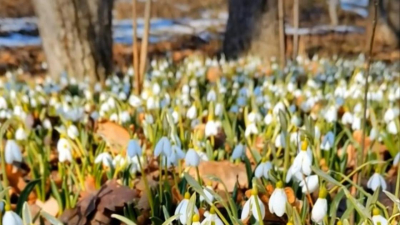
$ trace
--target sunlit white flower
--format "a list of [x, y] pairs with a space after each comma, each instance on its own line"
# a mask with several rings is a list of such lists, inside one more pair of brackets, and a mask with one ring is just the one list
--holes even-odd
[[300, 181], [299, 186], [302, 187], [302, 192], [305, 193], [312, 193], [318, 189], [319, 185], [319, 180], [317, 175], [312, 175], [305, 178]]
[[335, 137], [333, 133], [334, 132], [329, 131], [323, 138], [322, 142], [320, 146], [321, 150], [329, 151], [334, 145]]
[[224, 225], [224, 223], [222, 221], [215, 212], [215, 210], [212, 206], [209, 213], [208, 211], [205, 211], [204, 214], [205, 219], [202, 221], [201, 225], [208, 225], [212, 224], [219, 225]]
[[287, 173], [286, 181], [290, 180], [292, 176], [298, 174], [299, 172], [305, 175], [310, 175], [311, 173], [311, 168], [313, 157], [312, 159], [312, 154], [307, 141], [303, 141], [300, 148], [300, 151], [296, 156], [294, 160]]
[[361, 128], [361, 119], [360, 117], [355, 115], [354, 117], [353, 115], [352, 128], [354, 130], [360, 130]]
[[286, 144], [285, 136], [282, 132], [278, 134], [275, 139], [275, 147], [280, 148], [285, 148]]
[[278, 181], [274, 190], [270, 198], [268, 203], [269, 207], [269, 211], [273, 214], [275, 214], [279, 217], [281, 217], [285, 214], [286, 210], [287, 195], [286, 194], [283, 188], [283, 183], [282, 181]]
[[141, 104], [141, 100], [138, 96], [134, 95], [131, 95], [129, 98], [129, 103], [132, 107], [136, 108], [140, 106]]
[[119, 154], [115, 156], [112, 162], [114, 168], [125, 168], [129, 163], [129, 158], [127, 158]]
[[213, 191], [213, 187], [210, 185], [212, 185], [211, 182], [208, 184], [203, 189], [203, 191], [207, 199], [205, 199], [201, 194], [200, 197], [200, 201], [208, 200], [206, 201], [208, 202], [212, 202], [214, 201], [214, 197], [212, 193], [211, 194], [210, 190]]
[[22, 155], [21, 150], [17, 143], [13, 140], [7, 140], [5, 146], [4, 155], [5, 153], [5, 161], [7, 164], [20, 163], [22, 162]]
[[75, 139], [79, 136], [79, 132], [77, 128], [74, 124], [70, 124], [68, 127], [67, 132], [68, 136], [72, 139], [74, 140]]
[[368, 188], [373, 190], [374, 191], [379, 187], [381, 187], [382, 190], [386, 190], [387, 186], [386, 182], [382, 176], [382, 175], [377, 172], [375, 172], [370, 178], [368, 181], [367, 186]]
[[255, 171], [255, 176], [258, 178], [264, 177], [265, 179], [269, 179], [269, 172], [272, 168], [273, 167], [271, 162], [266, 159], [268, 158], [264, 157], [261, 162], [257, 167]]
[[0, 109], [7, 109], [8, 108], [6, 99], [2, 96], [0, 96]]
[[113, 166], [112, 161], [113, 161], [111, 155], [109, 153], [105, 152], [103, 153], [101, 153], [96, 157], [94, 162], [97, 164], [101, 162], [104, 167], [111, 167]]
[[200, 157], [197, 152], [193, 149], [189, 149], [186, 154], [185, 159], [185, 163], [187, 166], [191, 166], [196, 167], [199, 165], [200, 161]]
[[232, 155], [232, 159], [235, 160], [243, 157], [243, 156], [245, 152], [245, 146], [241, 144], [237, 144], [239, 145], [236, 145], [233, 151]]
[[15, 139], [19, 141], [26, 140], [27, 136], [26, 132], [25, 131], [22, 127], [20, 127], [16, 130], [15, 135]]
[[57, 145], [57, 149], [59, 156], [58, 155], [59, 162], [63, 163], [64, 162], [69, 161], [67, 162], [72, 162], [72, 156], [71, 149], [72, 149], [70, 144], [67, 139], [66, 139], [62, 137], [58, 140]]
[[352, 124], [353, 120], [353, 115], [349, 112], [345, 112], [342, 117], [342, 119], [341, 119], [343, 124]]
[[[241, 220], [243, 220], [247, 218], [251, 215], [258, 221], [263, 220], [265, 216], [265, 206], [258, 196], [258, 194], [257, 190], [253, 189], [251, 195], [252, 196], [248, 199], [243, 207], [241, 215]], [[257, 205], [256, 205], [257, 203], [260, 210], [261, 218], [260, 218], [258, 214]]]
[[[187, 191], [184, 196], [184, 198], [178, 205], [176, 209], [174, 214], [177, 215], [179, 215], [179, 220], [182, 224], [186, 224], [188, 216], [192, 217], [191, 216], [193, 215], [188, 215], [190, 211], [190, 210], [188, 207], [189, 203], [190, 195]], [[196, 206], [194, 206], [193, 213], [195, 214], [199, 214], [199, 212]]]
[[129, 164], [129, 171], [131, 174], [135, 174], [141, 169], [140, 167], [140, 163], [144, 168], [146, 162], [145, 162], [143, 157], [141, 156], [135, 156], [128, 160], [127, 161]]
[[399, 114], [399, 110], [396, 108], [392, 108], [392, 107], [388, 109], [387, 109], [384, 115], [384, 120], [387, 124], [388, 123], [396, 118]]
[[118, 122], [119, 120], [118, 114], [117, 113], [113, 113], [112, 115], [111, 113], [109, 120], [113, 122]]
[[216, 100], [216, 94], [214, 90], [212, 89], [208, 92], [207, 97], [208, 98], [206, 98], [208, 102], [215, 102]]
[[12, 211], [6, 211], [3, 216], [2, 220], [2, 224], [7, 225], [23, 225], [23, 223], [21, 217], [19, 215]]
[[166, 137], [162, 137], [158, 142], [155, 147], [154, 152], [155, 157], [157, 157], [161, 154], [166, 155], [164, 156], [169, 156], [171, 153], [171, 144], [170, 140]]
[[264, 123], [267, 125], [271, 124], [271, 123], [273, 119], [273, 117], [271, 112], [270, 110], [264, 118]]
[[205, 133], [206, 137], [215, 136], [218, 134], [218, 126], [216, 122], [217, 121], [212, 120], [208, 120], [206, 124], [205, 131]]
[[399, 132], [398, 131], [395, 120], [393, 120], [389, 122], [386, 127], [388, 132], [395, 135]]
[[188, 110], [186, 114], [187, 118], [191, 119], [192, 120], [196, 118], [197, 116], [197, 109], [195, 105], [193, 104]]
[[378, 208], [374, 208], [373, 211], [373, 215], [372, 220], [374, 224], [375, 225], [387, 225], [389, 224], [387, 219], [380, 214], [380, 210]]
[[312, 210], [311, 215], [311, 219], [316, 223], [321, 223], [326, 215], [327, 214], [328, 206], [326, 198], [327, 194], [327, 191], [325, 187], [320, 188], [319, 197], [315, 203]]
[[374, 126], [370, 131], [369, 137], [371, 141], [372, 141], [376, 140], [379, 135], [379, 132]]
[[324, 117], [327, 122], [332, 123], [336, 121], [337, 119], [337, 109], [333, 106], [332, 106], [328, 107], [328, 108], [324, 114]]

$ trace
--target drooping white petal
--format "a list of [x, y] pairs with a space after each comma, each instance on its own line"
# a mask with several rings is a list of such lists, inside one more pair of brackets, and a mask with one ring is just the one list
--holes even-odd
[[286, 207], [287, 197], [283, 189], [279, 188], [276, 188], [272, 194], [269, 201], [269, 210], [270, 212], [275, 214], [280, 217], [281, 217], [285, 214], [286, 210]]
[[130, 140], [128, 144], [127, 151], [128, 155], [131, 157], [137, 156], [142, 154], [142, 150], [139, 144], [136, 140]]
[[7, 225], [22, 225], [23, 223], [21, 217], [19, 215], [12, 211], [6, 211], [3, 216], [2, 223], [2, 224]]
[[247, 218], [248, 218], [248, 217], [250, 214], [250, 205], [251, 201], [249, 200], [247, 201], [246, 201], [244, 206], [243, 207], [241, 215], [241, 220], [243, 220]]
[[303, 180], [301, 180], [299, 185], [302, 187], [302, 192], [304, 193], [308, 193], [306, 192], [312, 193], [318, 189], [319, 185], [319, 180], [317, 175], [312, 175], [307, 177]]
[[324, 220], [323, 219], [327, 213], [328, 208], [327, 201], [326, 199], [322, 198], [318, 198], [314, 205], [313, 210], [312, 208], [311, 219], [316, 223], [320, 223]]
[[185, 161], [186, 165], [189, 166], [197, 167], [198, 166], [200, 162], [200, 158], [196, 151], [193, 149], [189, 149], [187, 153], [186, 152]]

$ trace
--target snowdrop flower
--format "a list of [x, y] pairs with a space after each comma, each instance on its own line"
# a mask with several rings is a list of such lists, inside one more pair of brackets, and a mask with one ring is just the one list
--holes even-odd
[[232, 159], [235, 160], [243, 157], [243, 156], [245, 152], [245, 148], [243, 144], [239, 144], [237, 145], [236, 145], [233, 151], [232, 155]]
[[282, 181], [278, 181], [276, 184], [276, 187], [273, 192], [269, 200], [269, 210], [272, 214], [276, 214], [278, 217], [282, 217], [285, 213], [286, 211], [286, 207], [287, 197], [285, 192], [283, 188], [283, 183]]
[[278, 134], [275, 140], [275, 147], [278, 148], [285, 148], [286, 144], [285, 136], [282, 132]]
[[196, 215], [193, 215], [192, 219], [192, 223], [190, 224], [195, 225], [201, 225], [200, 221], [199, 223], [200, 219], [200, 218], [198, 214], [194, 214]]
[[187, 118], [191, 119], [192, 120], [196, 118], [197, 116], [197, 109], [195, 105], [193, 104], [188, 110], [186, 114]]
[[109, 119], [110, 121], [114, 122], [118, 122], [119, 120], [117, 113], [113, 113], [113, 115], [112, 113]]
[[141, 104], [141, 100], [138, 96], [134, 95], [131, 95], [129, 98], [129, 103], [132, 107], [136, 108], [140, 106]]
[[207, 97], [207, 101], [210, 102], [215, 102], [216, 100], [216, 92], [212, 89], [208, 92]]
[[68, 136], [72, 139], [74, 140], [75, 139], [79, 136], [79, 132], [77, 128], [74, 124], [70, 124], [68, 127], [67, 132]]
[[258, 178], [264, 177], [265, 179], [269, 179], [269, 172], [272, 168], [273, 167], [271, 162], [268, 161], [266, 157], [264, 157], [261, 162], [257, 167], [255, 171], [255, 176]]
[[3, 96], [0, 96], [0, 109], [8, 109], [8, 106], [6, 100]]
[[67, 139], [66, 139], [62, 137], [58, 140], [57, 145], [57, 149], [59, 156], [58, 155], [59, 162], [63, 163], [64, 162], [69, 161], [67, 162], [72, 162], [71, 146]]
[[126, 158], [119, 154], [115, 156], [112, 162], [114, 168], [125, 168], [129, 163], [129, 158]]
[[388, 123], [393, 120], [398, 116], [399, 112], [399, 110], [397, 109], [390, 108], [388, 109], [387, 110], [384, 115], [384, 120], [387, 124]]
[[21, 141], [26, 140], [27, 136], [27, 135], [22, 127], [21, 126], [16, 130], [15, 134], [15, 138], [17, 141]]
[[360, 130], [361, 128], [361, 119], [360, 117], [355, 115], [354, 117], [353, 115], [352, 128], [354, 130]]
[[353, 115], [349, 112], [346, 111], [343, 115], [341, 120], [343, 124], [352, 124], [353, 120]]
[[395, 135], [399, 132], [398, 131], [395, 120], [393, 120], [389, 122], [386, 127], [388, 132], [394, 135]]
[[144, 168], [145, 167], [144, 162], [145, 164], [144, 160], [142, 156], [138, 157], [140, 156], [135, 156], [133, 157], [129, 160], [128, 161], [130, 167], [129, 168], [129, 172], [132, 174], [136, 174], [141, 169], [140, 166], [141, 164]]
[[210, 224], [219, 225], [224, 225], [224, 224], [220, 218], [218, 216], [215, 211], [214, 207], [211, 207], [210, 212], [206, 211], [204, 213], [205, 219], [202, 221], [201, 225], [212, 225]]
[[[192, 215], [188, 215], [190, 209], [188, 207], [189, 203], [190, 195], [187, 191], [184, 196], [184, 198], [178, 205], [175, 211], [175, 215], [179, 215], [179, 220], [182, 224], [186, 224], [187, 222], [187, 217]], [[198, 214], [200, 213], [195, 205], [194, 208], [193, 213]]]
[[293, 175], [296, 175], [297, 178], [299, 173], [306, 175], [310, 175], [311, 173], [311, 168], [313, 157], [312, 159], [312, 154], [307, 141], [303, 141], [300, 148], [301, 148], [300, 151], [295, 158], [292, 164], [287, 173], [286, 182], [290, 180]]
[[305, 193], [312, 193], [318, 189], [319, 185], [319, 180], [317, 175], [311, 175], [300, 181], [299, 186], [302, 187], [302, 192]]
[[323, 220], [327, 213], [328, 207], [326, 197], [328, 193], [325, 187], [320, 188], [319, 197], [315, 203], [311, 213], [311, 219], [316, 223], [320, 224]]
[[252, 134], [257, 135], [259, 133], [258, 130], [258, 129], [255, 123], [250, 123], [246, 126], [245, 133], [245, 137], [248, 137]]
[[215, 136], [218, 134], [218, 127], [217, 122], [216, 122], [213, 120], [208, 120], [206, 124], [205, 131], [205, 133], [206, 137]]
[[337, 119], [337, 110], [334, 106], [330, 106], [326, 111], [324, 114], [324, 117], [327, 122], [332, 123], [336, 121]]
[[398, 166], [398, 165], [400, 162], [400, 151], [399, 154], [398, 152], [394, 158], [393, 162], [393, 166]]
[[99, 154], [95, 159], [95, 163], [97, 164], [99, 163], [103, 163], [101, 164], [105, 167], [112, 167], [112, 158], [110, 154], [106, 152]]
[[271, 112], [270, 110], [264, 118], [264, 122], [266, 125], [270, 125], [273, 119], [273, 117]]
[[7, 225], [23, 225], [23, 224], [22, 220], [20, 216], [14, 212], [10, 210], [9, 210], [5, 212], [2, 219], [2, 224]]
[[6, 143], [4, 152], [5, 156], [5, 161], [7, 164], [20, 163], [22, 162], [22, 155], [21, 150], [17, 143], [13, 140], [8, 139]]
[[323, 138], [322, 142], [320, 146], [321, 150], [329, 151], [334, 145], [334, 140], [335, 138], [333, 132], [329, 131]]
[[379, 169], [377, 169], [375, 173], [372, 175], [368, 181], [367, 186], [368, 188], [373, 190], [374, 191], [379, 187], [381, 187], [382, 190], [386, 190], [387, 186], [386, 182], [382, 176], [383, 175], [379, 174]]
[[139, 144], [136, 140], [131, 139], [128, 144], [127, 151], [129, 157], [140, 156], [142, 154], [142, 150], [140, 145]]
[[374, 225], [378, 225], [378, 224], [382, 225], [386, 225], [388, 224], [388, 220], [382, 216], [381, 217], [380, 210], [378, 208], [374, 208], [373, 210], [373, 214], [372, 221], [373, 221]]
[[168, 138], [166, 137], [162, 137], [158, 142], [155, 147], [154, 152], [155, 157], [157, 157], [161, 154], [163, 153], [163, 155], [168, 156], [171, 154], [171, 144]]
[[[265, 207], [263, 203], [258, 196], [258, 192], [254, 187], [251, 192], [251, 197], [248, 199], [243, 207], [243, 209], [241, 215], [241, 220], [243, 220], [247, 218], [251, 215], [258, 221], [263, 220], [265, 216]], [[261, 218], [259, 218], [257, 207], [256, 203], [257, 204], [258, 204], [260, 210]]]
[[205, 200], [207, 200], [207, 202], [213, 202], [214, 198], [213, 194], [209, 191], [211, 190], [213, 191], [212, 183], [210, 181], [204, 189], [203, 187], [203, 191], [207, 199], [205, 199], [201, 194], [200, 196], [200, 200], [201, 202]]
[[200, 157], [194, 149], [189, 149], [186, 154], [185, 158], [185, 162], [187, 166], [191, 166], [196, 167], [199, 165], [200, 161]]
[[375, 128], [373, 127], [370, 131], [369, 137], [371, 140], [372, 141], [376, 140], [376, 139], [379, 135], [379, 131]]

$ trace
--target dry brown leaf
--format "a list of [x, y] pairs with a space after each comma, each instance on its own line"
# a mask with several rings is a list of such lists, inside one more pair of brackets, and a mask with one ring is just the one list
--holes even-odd
[[[199, 172], [202, 179], [206, 182], [212, 182], [213, 186], [220, 190], [224, 190], [223, 185], [218, 185], [218, 183], [209, 179], [208, 176], [215, 176], [222, 180], [222, 181], [226, 186], [229, 192], [233, 191], [237, 180], [241, 188], [248, 188], [246, 169], [244, 163], [238, 164], [234, 164], [229, 161], [202, 161], [199, 166]], [[189, 174], [197, 179], [196, 171], [195, 168], [189, 168]]]
[[36, 205], [42, 209], [44, 211], [55, 217], [57, 214], [59, 210], [59, 206], [57, 202], [57, 200], [52, 197], [51, 197], [45, 202], [43, 202], [39, 200], [36, 200]]
[[287, 199], [290, 204], [294, 204], [296, 201], [296, 197], [294, 192], [292, 188], [290, 187], [285, 187], [284, 190], [287, 196]]
[[206, 76], [208, 81], [212, 83], [216, 82], [220, 77], [222, 74], [222, 72], [220, 68], [215, 66], [214, 67], [210, 67], [207, 71], [207, 75]]
[[101, 121], [97, 123], [97, 127], [96, 132], [98, 135], [104, 139], [113, 152], [118, 153], [122, 151], [125, 151], [128, 143], [130, 139], [130, 135], [128, 131], [123, 127], [113, 122], [107, 121]]

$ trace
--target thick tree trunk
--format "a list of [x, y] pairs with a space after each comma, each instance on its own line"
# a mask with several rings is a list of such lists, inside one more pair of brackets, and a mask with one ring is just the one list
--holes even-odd
[[39, 19], [39, 31], [42, 39], [42, 43], [46, 56], [50, 75], [57, 79], [61, 73], [66, 72], [70, 76], [76, 77], [78, 80], [82, 80], [87, 76], [92, 83], [96, 81], [104, 81], [105, 77], [112, 72], [112, 14], [113, 0], [33, 0], [36, 12]]
[[271, 57], [280, 57], [279, 45], [280, 47], [279, 38], [278, 3], [278, 0], [229, 0], [229, 16], [224, 39], [223, 50], [224, 54], [229, 58], [234, 58], [247, 53], [255, 55], [268, 59]]

